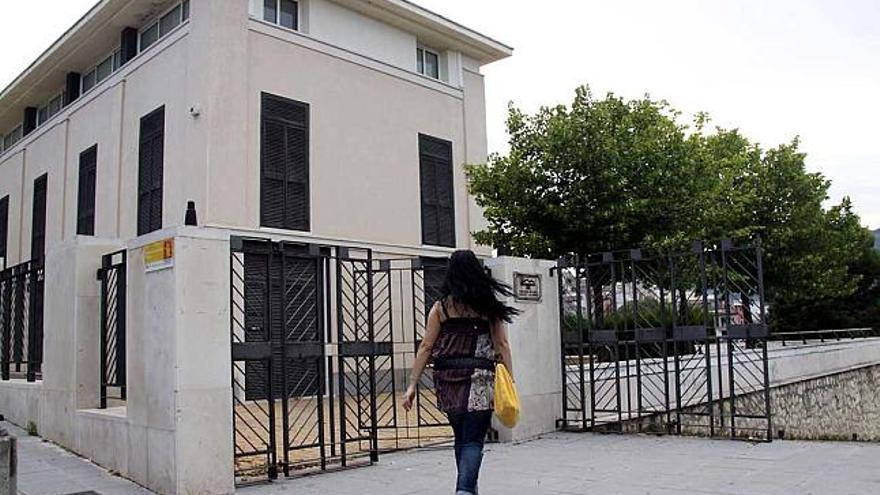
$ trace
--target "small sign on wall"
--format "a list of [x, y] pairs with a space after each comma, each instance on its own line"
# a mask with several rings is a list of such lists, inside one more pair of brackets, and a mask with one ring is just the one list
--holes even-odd
[[530, 274], [514, 273], [514, 296], [517, 301], [528, 302], [540, 302], [542, 299], [542, 280], [541, 275], [535, 274]]
[[166, 239], [160, 241], [154, 242], [144, 247], [144, 254], [145, 270], [147, 273], [167, 269], [173, 267], [174, 263], [174, 239]]

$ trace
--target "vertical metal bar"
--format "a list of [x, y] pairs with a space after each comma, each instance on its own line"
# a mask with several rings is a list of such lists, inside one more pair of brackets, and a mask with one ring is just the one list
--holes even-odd
[[[630, 268], [632, 279], [633, 339], [635, 348], [636, 370], [636, 398], [637, 404], [636, 417], [640, 419], [644, 409], [642, 389], [641, 356], [642, 353], [641, 344], [638, 337], [638, 329], [640, 328], [638, 306], [637, 276], [635, 262], [631, 255], [630, 260]], [[640, 421], [637, 428], [642, 432], [642, 423]], [[632, 410], [631, 402], [628, 409]], [[625, 278], [622, 284], [625, 288]], [[624, 302], [624, 313], [626, 306]]]
[[[586, 258], [584, 265], [584, 271], [586, 295], [587, 307], [587, 321], [588, 325], [587, 332], [587, 340], [589, 353], [590, 397], [590, 427], [595, 426], [595, 398], [596, 394], [595, 377], [595, 365], [594, 365], [596, 353], [593, 341], [593, 331], [597, 326], [593, 319], [594, 305], [592, 290], [592, 279], [590, 273], [590, 267], [589, 258]], [[578, 283], [578, 273], [576, 270], [575, 275], [576, 283]], [[587, 407], [583, 403], [582, 407]], [[580, 265], [580, 261], [576, 264]]]
[[[710, 436], [715, 436], [713, 389], [711, 366], [711, 344], [707, 339], [704, 344], [706, 373], [708, 407]], [[709, 327], [708, 285], [705, 255], [705, 250], [701, 243], [699, 257], [700, 276], [704, 332], [707, 332]], [[703, 337], [708, 337], [705, 333]], [[719, 367], [719, 374], [721, 372]]]
[[[332, 286], [333, 277], [331, 271], [333, 260], [337, 259], [339, 255], [338, 248], [335, 252], [335, 258], [332, 254], [325, 262], [325, 291], [326, 328], [325, 341], [329, 346], [334, 343], [332, 325], [333, 310], [335, 309], [337, 320], [340, 318], [340, 310], [338, 304], [334, 306]], [[327, 368], [327, 389], [330, 443], [330, 457], [336, 457], [336, 421], [335, 408], [336, 404], [335, 397], [334, 363], [331, 356], [326, 356], [325, 360]]]
[[280, 290], [280, 306], [278, 310], [280, 318], [279, 339], [277, 343], [280, 347], [281, 397], [282, 405], [283, 451], [283, 471], [285, 476], [290, 476], [290, 452], [292, 448], [290, 436], [289, 411], [291, 394], [288, 381], [288, 370], [287, 345], [288, 341], [287, 324], [287, 253], [285, 244], [276, 244], [271, 253], [280, 258], [280, 287], [270, 285], [270, 290]]
[[[682, 351], [679, 347], [678, 339], [677, 338], [675, 343], [676, 351], [676, 357], [674, 361], [674, 371], [676, 383], [676, 433], [682, 435], [682, 414], [683, 406], [681, 392], [682, 387], [681, 366], [679, 355]], [[676, 303], [676, 286], [677, 282], [676, 273], [676, 266], [673, 254], [669, 254], [668, 264], [670, 272], [670, 290], [672, 298], [671, 307], [670, 311], [673, 334], [678, 327], [678, 307]]]
[[108, 263], [107, 256], [102, 257], [102, 267], [98, 272], [98, 278], [100, 281], [100, 358], [99, 407], [103, 409], [107, 408], [107, 376], [108, 372], [107, 365], [107, 337], [108, 317], [107, 319], [108, 305]]
[[316, 401], [317, 405], [318, 425], [317, 429], [320, 458], [320, 467], [322, 471], [327, 470], [327, 457], [325, 437], [325, 430], [326, 426], [324, 406], [326, 371], [326, 333], [325, 328], [326, 322], [324, 318], [325, 313], [324, 308], [325, 284], [324, 271], [327, 260], [319, 254], [315, 257], [316, 283], [316, 309], [317, 325], [316, 338], [320, 344], [321, 354], [317, 357], [318, 387]]
[[368, 250], [367, 255], [367, 286], [368, 338], [372, 348], [369, 359], [370, 420], [371, 442], [371, 447], [370, 458], [373, 463], [378, 462], [379, 451], [378, 440], [377, 407], [376, 376], [376, 351], [374, 301], [374, 288], [373, 255], [372, 250]]
[[[615, 318], [614, 327], [615, 338], [613, 343], [615, 348], [614, 356], [615, 368], [616, 406], [618, 417], [618, 425], [622, 425], [623, 418], [621, 388], [620, 359], [620, 351], [619, 324], [619, 318]], [[611, 276], [611, 280], [612, 314], [617, 316], [617, 281], [615, 264], [613, 258], [610, 260]], [[628, 388], [628, 367], [627, 369], [627, 390]]]
[[2, 308], [0, 308], [0, 322], [2, 322], [2, 338], [0, 356], [0, 379], [7, 382], [10, 378], [11, 344], [12, 331], [12, 315], [11, 311], [12, 297], [12, 285], [8, 269], [0, 273], [0, 290], [2, 290]]
[[38, 290], [37, 271], [36, 265], [32, 263], [28, 270], [29, 280], [29, 289], [28, 332], [27, 355], [27, 371], [26, 378], [28, 382], [36, 382], [37, 352], [37, 294]]
[[[581, 426], [582, 431], [586, 429], [586, 409], [587, 405], [586, 398], [584, 361], [584, 350], [585, 332], [583, 314], [583, 305], [581, 287], [579, 259], [577, 259], [575, 268], [576, 304], [577, 328], [578, 342], [577, 346], [578, 352], [577, 356], [578, 362], [578, 384], [580, 412]], [[563, 372], [567, 369], [564, 365]]]
[[[735, 438], [736, 434], [736, 413], [735, 398], [736, 394], [735, 385], [734, 360], [735, 345], [728, 331], [727, 342], [728, 378], [729, 384], [730, 418], [731, 425], [730, 430], [731, 438]], [[727, 258], [727, 245], [722, 241], [721, 253], [722, 265], [722, 277], [724, 294], [725, 312], [725, 328], [729, 328], [731, 324], [731, 307], [728, 265]]]
[[23, 349], [24, 345], [25, 317], [25, 280], [22, 275], [23, 271], [23, 265], [19, 265], [19, 267], [15, 268], [13, 281], [14, 285], [14, 294], [13, 321], [14, 325], [13, 330], [13, 345], [12, 354], [16, 372], [20, 372], [24, 353]]
[[336, 259], [336, 278], [337, 282], [336, 287], [337, 321], [337, 342], [339, 346], [338, 357], [339, 403], [340, 450], [341, 462], [342, 467], [347, 467], [347, 436], [345, 374], [345, 364], [342, 349], [342, 345], [345, 341], [344, 334], [344, 316], [342, 286], [342, 265], [341, 254]]
[[127, 251], [121, 251], [121, 261], [117, 268], [117, 336], [117, 377], [120, 388], [120, 398], [125, 401], [127, 397], [127, 338], [126, 338], [127, 326], [126, 322], [127, 314]]
[[[269, 355], [265, 361], [266, 379], [266, 395], [269, 414], [269, 479], [278, 479], [277, 424], [275, 398], [275, 384], [273, 378], [274, 371], [276, 364], [272, 356], [273, 348], [277, 343], [272, 330], [272, 273], [274, 244], [270, 241], [265, 241], [264, 245], [265, 255], [265, 286], [263, 320], [263, 340], [268, 343]], [[242, 277], [246, 282], [246, 274]], [[245, 253], [245, 259], [249, 253]]]
[[[564, 274], [563, 270], [564, 262], [561, 257], [557, 262], [555, 270], [557, 277], [557, 293], [559, 318], [560, 342], [562, 381], [562, 416], [561, 421], [562, 429], [568, 429], [568, 399], [567, 362], [566, 323], [565, 319], [564, 298], [564, 284], [563, 282]], [[582, 416], [583, 421], [582, 425], [586, 425], [586, 417]], [[583, 370], [583, 361], [581, 360], [580, 365]], [[583, 403], [582, 407], [585, 412], [585, 406]], [[576, 275], [575, 280], [578, 280]]]

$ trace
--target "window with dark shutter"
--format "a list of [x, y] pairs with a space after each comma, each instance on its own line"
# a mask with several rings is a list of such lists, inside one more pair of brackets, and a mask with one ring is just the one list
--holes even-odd
[[455, 232], [455, 221], [452, 151], [452, 143], [425, 135], [419, 135], [421, 197], [422, 237], [423, 244], [448, 247], [455, 247], [456, 243]]
[[78, 199], [77, 220], [77, 235], [95, 236], [95, 206], [96, 188], [97, 144], [89, 149], [81, 153], [79, 165]]
[[303, 231], [310, 231], [309, 164], [309, 108], [307, 104], [263, 93], [262, 98], [261, 135], [261, 225], [265, 227]]
[[140, 126], [139, 166], [138, 189], [138, 236], [158, 230], [162, 228], [164, 151], [164, 121], [165, 113], [164, 106], [141, 119]]
[[47, 185], [47, 176], [45, 173], [34, 181], [32, 212], [31, 258], [33, 260], [43, 259], [45, 253], [46, 221]]
[[0, 201], [0, 269], [6, 269], [8, 226], [9, 202], [9, 196], [4, 196]]

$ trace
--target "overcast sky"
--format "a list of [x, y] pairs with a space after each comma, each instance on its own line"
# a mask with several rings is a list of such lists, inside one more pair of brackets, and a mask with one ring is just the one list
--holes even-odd
[[[639, 97], [646, 93], [667, 100], [684, 112], [708, 111], [718, 125], [740, 128], [744, 134], [768, 147], [801, 136], [810, 169], [822, 172], [834, 181], [833, 200], [850, 194], [866, 225], [880, 229], [880, 148], [878, 144], [880, 100], [880, 2], [876, 0], [546, 0], [535, 2], [503, 0], [416, 0], [421, 5], [515, 47], [514, 58], [486, 67], [490, 150], [503, 152], [506, 147], [504, 120], [508, 101], [530, 112], [542, 106], [569, 102], [577, 85], [589, 84], [599, 96], [610, 90], [627, 97]], [[95, 0], [0, 0], [0, 87], [4, 87], [90, 7]]]

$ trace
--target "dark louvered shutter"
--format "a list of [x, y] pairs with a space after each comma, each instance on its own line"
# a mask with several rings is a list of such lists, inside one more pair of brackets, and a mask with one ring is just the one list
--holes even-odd
[[[307, 343], [322, 342], [318, 324], [320, 310], [318, 277], [319, 263], [318, 258], [306, 257], [302, 251], [290, 245], [276, 250], [253, 249], [244, 256], [244, 286], [245, 342], [271, 342], [271, 377], [273, 398], [316, 396], [319, 392], [319, 386], [317, 362], [312, 358], [301, 359], [288, 357], [284, 368], [287, 373], [287, 391], [285, 395], [281, 363], [283, 358], [282, 346], [292, 343]], [[267, 396], [268, 361], [250, 361], [245, 364], [245, 395], [248, 400], [264, 400]]]
[[309, 164], [309, 108], [307, 104], [263, 93], [262, 98], [261, 138], [261, 226], [302, 231], [310, 231]]
[[77, 235], [95, 236], [95, 207], [96, 187], [97, 145], [80, 154], [78, 193], [77, 226]]
[[422, 239], [424, 244], [449, 247], [456, 247], [455, 231], [454, 186], [452, 156], [452, 143], [425, 135], [419, 136], [421, 206], [422, 226]]
[[445, 280], [448, 263], [448, 259], [440, 258], [433, 258], [421, 257], [421, 263], [423, 274], [423, 287], [424, 293], [422, 298], [425, 302], [425, 311], [427, 316], [433, 306], [440, 298], [443, 284]]
[[4, 196], [0, 201], [0, 269], [5, 269], [6, 265], [8, 238], [8, 225], [9, 203], [9, 196]]
[[31, 260], [43, 259], [45, 252], [46, 221], [47, 183], [47, 175], [44, 174], [34, 181], [32, 215]]
[[142, 118], [140, 124], [139, 168], [138, 189], [138, 235], [143, 235], [161, 229], [162, 225], [164, 161], [164, 106]]

